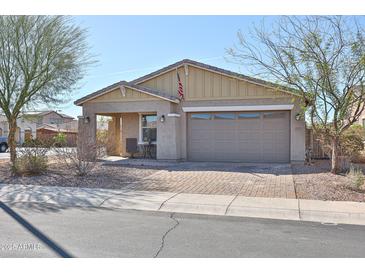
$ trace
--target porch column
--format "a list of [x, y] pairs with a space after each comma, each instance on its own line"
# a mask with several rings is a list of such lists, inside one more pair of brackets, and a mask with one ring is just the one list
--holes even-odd
[[[180, 153], [180, 117], [169, 117], [167, 113], [170, 113], [170, 109], [164, 110], [158, 112], [157, 115], [158, 120], [157, 121], [157, 159], [162, 160], [177, 160], [181, 158]], [[165, 121], [161, 123], [160, 119], [163, 114], [165, 117]]]
[[83, 158], [91, 158], [95, 157], [96, 147], [95, 148], [96, 142], [96, 116], [93, 112], [92, 114], [88, 114], [83, 116], [79, 116], [78, 119], [78, 139], [77, 143], [79, 151], [79, 152]]
[[108, 126], [108, 139], [107, 154], [109, 155], [116, 156], [120, 156], [121, 152], [121, 133], [120, 120], [121, 115], [115, 115], [117, 116], [113, 116], [111, 121], [109, 121]]

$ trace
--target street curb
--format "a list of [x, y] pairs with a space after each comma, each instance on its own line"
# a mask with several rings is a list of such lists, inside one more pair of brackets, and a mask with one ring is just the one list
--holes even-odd
[[294, 199], [249, 197], [229, 195], [214, 195], [145, 191], [99, 189], [85, 188], [26, 186], [0, 184], [0, 201], [11, 204], [20, 203], [27, 203], [50, 204], [63, 207], [86, 207], [116, 209], [128, 209], [183, 213], [224, 216], [247, 217], [315, 222], [365, 225], [365, 203], [341, 201], [329, 201]]
[[339, 223], [348, 224], [365, 225], [365, 203], [345, 201], [330, 201], [310, 200], [306, 200], [300, 199], [299, 202], [300, 206], [300, 210], [301, 220], [306, 221], [318, 222], [329, 223]]

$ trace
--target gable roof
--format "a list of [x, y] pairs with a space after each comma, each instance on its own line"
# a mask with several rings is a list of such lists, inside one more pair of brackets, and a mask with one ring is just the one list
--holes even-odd
[[217, 67], [213, 66], [203, 63], [188, 59], [184, 59], [175, 63], [153, 72], [144, 76], [137, 78], [129, 83], [139, 84], [142, 82], [146, 81], [164, 73], [185, 65], [190, 65], [199, 68], [218, 73], [222, 74], [242, 80], [255, 84], [271, 88], [275, 88], [281, 91], [289, 93], [296, 96], [300, 96], [294, 90], [287, 87], [257, 78], [248, 76], [238, 73]]
[[120, 81], [106, 87], [83, 97], [75, 101], [74, 104], [79, 106], [80, 105], [87, 101], [107, 93], [121, 86], [124, 86], [135, 90], [141, 92], [166, 100], [176, 103], [179, 103], [179, 98], [165, 93], [158, 90], [146, 87], [139, 85], [141, 83], [148, 80], [170, 71], [185, 65], [189, 65], [206, 70], [232, 77], [249, 82], [255, 84], [270, 88], [274, 88], [279, 90], [290, 94], [296, 96], [300, 96], [294, 90], [284, 86], [260, 79], [248, 76], [217, 67], [206, 64], [188, 59], [184, 59], [146, 75], [138, 78], [129, 82], [125, 81]]
[[81, 105], [85, 102], [114, 90], [119, 87], [126, 87], [155, 97], [175, 103], [176, 103], [180, 102], [177, 96], [173, 96], [152, 88], [142, 86], [134, 84], [130, 82], [122, 81], [120, 81], [90, 94], [83, 97], [79, 99], [74, 102], [75, 105]]

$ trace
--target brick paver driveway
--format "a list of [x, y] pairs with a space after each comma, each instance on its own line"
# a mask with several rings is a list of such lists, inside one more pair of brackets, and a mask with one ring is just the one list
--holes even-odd
[[282, 164], [259, 164], [251, 165], [235, 163], [199, 163], [186, 162], [168, 166], [136, 183], [132, 188], [136, 190], [162, 191], [188, 193], [210, 194], [233, 195], [238, 195], [256, 197], [270, 197], [295, 198], [294, 184], [290, 165]]

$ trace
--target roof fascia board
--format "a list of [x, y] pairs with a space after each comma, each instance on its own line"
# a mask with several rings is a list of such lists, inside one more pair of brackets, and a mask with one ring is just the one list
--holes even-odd
[[74, 102], [77, 102], [76, 105], [79, 106], [86, 102], [96, 98], [105, 94], [117, 88], [115, 87], [114, 87], [97, 94], [95, 94], [95, 95], [88, 98], [86, 98], [83, 100], [79, 102], [76, 101]]
[[130, 89], [138, 91], [145, 94], [159, 98], [165, 100], [175, 103], [179, 103], [179, 100], [175, 99], [174, 101], [174, 99], [170, 99], [162, 96], [160, 96], [156, 94], [145, 91], [141, 89], [139, 89], [136, 87], [134, 87], [126, 85], [125, 87], [130, 88]]

